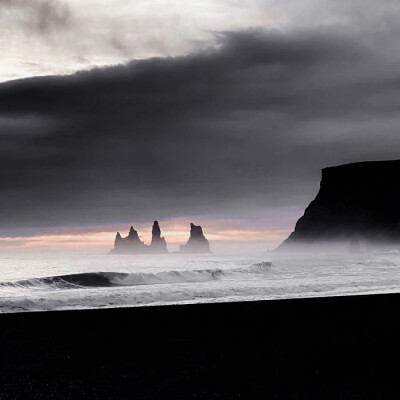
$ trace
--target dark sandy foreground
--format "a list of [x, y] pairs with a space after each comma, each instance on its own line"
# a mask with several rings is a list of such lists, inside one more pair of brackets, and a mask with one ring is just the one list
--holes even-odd
[[12, 314], [0, 315], [0, 399], [247, 399], [400, 399], [400, 295], [372, 295], [365, 296], [220, 304], [173, 306], [123, 309]]

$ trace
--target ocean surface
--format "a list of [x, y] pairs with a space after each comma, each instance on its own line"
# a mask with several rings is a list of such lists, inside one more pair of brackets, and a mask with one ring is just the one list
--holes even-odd
[[272, 253], [245, 255], [182, 255], [178, 254], [160, 255], [86, 255], [55, 257], [0, 257], [0, 313], [55, 310], [105, 308], [212, 302], [224, 302], [363, 294], [400, 292], [400, 253], [396, 250], [384, 253], [344, 254], [286, 254]]

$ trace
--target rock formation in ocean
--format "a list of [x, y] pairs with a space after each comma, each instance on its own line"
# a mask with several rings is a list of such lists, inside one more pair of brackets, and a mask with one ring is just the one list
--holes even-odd
[[184, 245], [180, 245], [180, 252], [189, 254], [190, 253], [209, 253], [210, 251], [209, 243], [205, 236], [204, 237], [203, 231], [201, 226], [197, 226], [192, 223], [190, 225], [190, 236], [188, 242]]
[[[150, 245], [144, 244], [140, 239], [137, 231], [132, 226], [127, 237], [123, 238], [119, 232], [117, 232], [114, 244], [114, 249], [110, 250], [110, 254], [168, 254], [166, 239], [161, 236], [161, 230], [158, 221], [154, 221], [152, 229], [152, 239]], [[191, 223], [190, 238], [186, 244], [180, 246], [180, 253], [210, 253], [209, 241], [204, 236], [201, 226], [197, 226]]]
[[168, 253], [166, 241], [164, 237], [161, 237], [161, 229], [160, 229], [158, 221], [154, 221], [152, 229], [152, 240], [149, 249], [151, 253]]
[[148, 247], [140, 239], [136, 230], [131, 226], [129, 233], [127, 237], [123, 238], [118, 231], [114, 243], [114, 248], [111, 252], [115, 254], [137, 254], [148, 253]]
[[375, 248], [400, 246], [400, 160], [386, 161], [361, 162], [322, 169], [322, 178], [319, 192], [316, 197], [305, 210], [304, 216], [300, 218], [296, 224], [294, 232], [282, 243], [278, 250], [309, 248], [317, 249], [322, 248], [329, 243], [347, 246], [351, 252], [362, 248]]

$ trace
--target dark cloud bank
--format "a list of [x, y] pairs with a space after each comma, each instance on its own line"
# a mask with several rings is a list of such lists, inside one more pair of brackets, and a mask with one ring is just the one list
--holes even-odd
[[135, 61], [127, 65], [94, 70], [69, 76], [51, 76], [8, 82], [0, 85], [0, 223], [2, 230], [17, 227], [117, 222], [209, 213], [226, 213], [266, 207], [305, 206], [317, 191], [321, 167], [366, 159], [398, 158], [399, 134], [400, 77], [396, 60], [390, 58], [390, 51], [381, 56], [378, 43], [328, 32], [318, 34], [294, 32], [290, 34], [252, 31], [221, 34], [219, 48], [181, 57]]

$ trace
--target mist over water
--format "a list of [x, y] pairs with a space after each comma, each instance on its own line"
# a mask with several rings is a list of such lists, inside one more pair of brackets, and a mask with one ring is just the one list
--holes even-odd
[[398, 292], [400, 287], [400, 253], [394, 248], [390, 250], [355, 253], [348, 251], [280, 253], [259, 253], [192, 255], [173, 254], [165, 255], [124, 255], [118, 256], [96, 255], [83, 255], [2, 257], [0, 261], [2, 266], [0, 274], [0, 312], [10, 312], [122, 307], [212, 302], [244, 301], [358, 294]]

